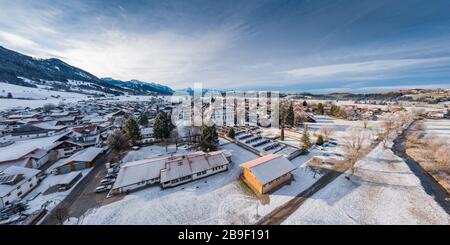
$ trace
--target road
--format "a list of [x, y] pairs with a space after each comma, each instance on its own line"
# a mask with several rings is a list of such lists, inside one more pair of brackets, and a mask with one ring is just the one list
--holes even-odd
[[411, 128], [417, 121], [415, 121], [394, 140], [394, 144], [392, 148], [394, 154], [403, 159], [408, 166], [411, 170], [419, 179], [426, 193], [433, 197], [440, 206], [450, 215], [450, 196], [445, 189], [440, 186], [433, 177], [424, 170], [420, 164], [406, 154], [405, 146], [406, 138], [407, 133]]
[[[255, 225], [279, 225], [285, 220], [293, 213], [309, 198], [333, 181], [342, 174], [346, 172], [350, 167], [348, 164], [339, 164], [335, 169], [331, 170], [327, 170], [328, 172], [321, 177], [318, 181], [286, 203], [278, 207], [268, 214], [259, 220]], [[366, 155], [376, 147], [380, 142], [376, 141], [367, 150]]]
[[93, 168], [86, 177], [81, 180], [64, 200], [59, 203], [45, 218], [41, 224], [44, 225], [52, 225], [59, 224], [59, 220], [55, 217], [55, 213], [58, 210], [64, 210], [64, 216], [69, 217], [81, 217], [87, 210], [101, 205], [106, 198], [107, 192], [99, 194], [95, 193], [95, 189], [99, 184], [101, 180], [106, 174], [106, 169], [105, 164], [111, 160], [116, 155], [110, 152], [100, 157], [94, 164]]
[[321, 177], [321, 178], [308, 188], [286, 203], [278, 207], [271, 212], [256, 223], [258, 225], [277, 225], [281, 224], [284, 220], [297, 210], [306, 200], [314, 194], [330, 183], [347, 170], [343, 168], [341, 171], [331, 170], [327, 173]]

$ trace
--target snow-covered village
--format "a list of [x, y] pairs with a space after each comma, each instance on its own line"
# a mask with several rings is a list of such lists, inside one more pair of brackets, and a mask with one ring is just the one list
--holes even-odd
[[[35, 106], [34, 100], [21, 100], [22, 104], [16, 106], [15, 99], [3, 99], [0, 121], [1, 132], [0, 161], [2, 224], [62, 224], [67, 225], [90, 224], [448, 224], [449, 158], [450, 121], [448, 103], [433, 104], [407, 101], [357, 101], [308, 99], [297, 95], [282, 96], [276, 104], [279, 108], [279, 127], [263, 126], [250, 117], [252, 98], [227, 97], [227, 102], [217, 106], [223, 95], [211, 96], [210, 102], [202, 102], [202, 126], [194, 126], [183, 123], [174, 124], [172, 118], [187, 118], [194, 120], [194, 110], [169, 96], [158, 95], [106, 97], [99, 99], [85, 94], [72, 97], [55, 99], [48, 98], [43, 106]], [[22, 88], [15, 85], [0, 84], [13, 94]], [[222, 126], [205, 124], [209, 120], [220, 119]], [[43, 89], [37, 89], [43, 94], [54, 93]], [[238, 109], [238, 103], [242, 104], [243, 114]], [[270, 109], [274, 100], [267, 100]], [[234, 107], [225, 107], [231, 100]], [[238, 123], [239, 114], [244, 115]], [[186, 94], [187, 99], [195, 96]]]
[[[0, 225], [193, 225], [448, 225], [450, 221], [450, 80], [447, 34], [431, 27], [449, 25], [448, 4], [434, 2], [436, 21], [412, 13], [414, 9], [424, 9], [424, 3], [410, 3], [408, 9], [366, 1], [317, 5], [319, 1], [280, 4], [281, 1], [206, 1], [199, 10], [186, 1], [168, 1], [164, 4], [150, 1], [110, 2], [98, 5], [99, 1], [33, 1], [10, 2], [0, 17]], [[412, 17], [422, 19], [428, 26], [417, 26]], [[32, 9], [47, 11], [44, 18]], [[368, 13], [348, 19], [351, 13]], [[404, 16], [396, 25], [392, 24], [398, 16]], [[8, 20], [23, 16], [18, 23]], [[431, 39], [421, 40], [418, 33]]]

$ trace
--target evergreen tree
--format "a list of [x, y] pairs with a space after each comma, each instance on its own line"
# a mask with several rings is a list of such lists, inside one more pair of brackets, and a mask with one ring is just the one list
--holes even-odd
[[317, 111], [318, 109], [318, 114], [323, 115], [324, 113], [324, 107], [322, 103], [318, 103], [318, 107]]
[[305, 151], [309, 151], [312, 145], [311, 144], [310, 138], [307, 125], [305, 125], [301, 141], [302, 141], [304, 148]]
[[324, 140], [322, 135], [318, 135], [316, 143], [316, 145], [323, 145], [324, 141]]
[[122, 150], [127, 148], [129, 144], [128, 143], [127, 137], [125, 135], [121, 130], [117, 129], [115, 129], [108, 137], [108, 144], [111, 149], [118, 151]]
[[306, 101], [303, 101], [303, 106], [306, 107], [308, 105]]
[[147, 112], [144, 112], [140, 115], [139, 120], [139, 124], [142, 126], [146, 127], [148, 124], [149, 123], [148, 118]]
[[234, 128], [230, 128], [227, 134], [227, 135], [229, 138], [234, 139], [235, 137], [235, 132]]
[[142, 138], [140, 131], [139, 125], [138, 124], [134, 118], [135, 117], [130, 116], [127, 120], [125, 124], [125, 131], [128, 138], [128, 140], [130, 143], [130, 144], [134, 145], [139, 142]]
[[168, 117], [167, 113], [163, 112], [165, 111], [159, 111], [155, 119], [154, 126], [154, 136], [158, 139], [164, 139], [169, 138], [171, 130], [171, 124]]
[[291, 127], [294, 126], [294, 122], [295, 118], [294, 111], [292, 103], [289, 106], [288, 111], [287, 109], [286, 120], [286, 124], [290, 125]]
[[200, 143], [202, 150], [207, 151], [212, 151], [216, 150], [219, 142], [217, 131], [215, 125], [211, 126], [204, 126], [202, 132]]
[[334, 105], [332, 105], [331, 110], [331, 115], [335, 117], [339, 117], [340, 115], [340, 108], [338, 106]]
[[299, 126], [303, 125], [304, 121], [304, 118], [302, 114], [298, 115], [296, 115], [294, 121], [294, 125], [298, 126], [301, 125]]

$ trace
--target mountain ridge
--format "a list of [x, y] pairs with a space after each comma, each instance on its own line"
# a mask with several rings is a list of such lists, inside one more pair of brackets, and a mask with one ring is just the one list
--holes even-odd
[[115, 85], [101, 79], [92, 74], [87, 71], [71, 65], [57, 58], [52, 58], [44, 59], [32, 57], [4, 47], [0, 45], [0, 82], [35, 88], [43, 86], [51, 90], [59, 91], [74, 92], [86, 94], [107, 95], [142, 94], [147, 94], [146, 87], [154, 87], [153, 91], [148, 90], [155, 93], [170, 94], [171, 89], [166, 86], [154, 83], [147, 86], [144, 82], [134, 83], [134, 86], [127, 86]]

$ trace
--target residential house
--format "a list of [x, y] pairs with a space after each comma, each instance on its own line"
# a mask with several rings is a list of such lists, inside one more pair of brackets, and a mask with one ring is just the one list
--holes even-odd
[[280, 187], [291, 180], [292, 176], [291, 172], [296, 168], [288, 159], [281, 155], [275, 154], [270, 154], [247, 162], [240, 165], [243, 169], [243, 173], [242, 177], [245, 183], [258, 194], [265, 194], [276, 189]]
[[15, 202], [19, 200], [37, 186], [39, 181], [37, 176], [42, 171], [34, 169], [15, 166], [11, 166], [1, 172], [0, 173], [0, 209], [4, 208], [8, 204]]
[[66, 160], [64, 161], [62, 165], [55, 167], [53, 171], [54, 174], [61, 174], [68, 173], [68, 172], [80, 170], [92, 167], [94, 163], [98, 158], [103, 151], [103, 149], [101, 148], [94, 147], [90, 147], [80, 151], [79, 151], [74, 154]]
[[62, 133], [65, 131], [66, 127], [50, 128], [30, 124], [26, 124], [22, 126], [11, 131], [11, 135], [12, 139], [17, 140], [31, 139], [36, 138], [53, 136], [57, 134]]
[[59, 141], [54, 143], [56, 144], [49, 150], [55, 151], [57, 159], [64, 158], [68, 157], [74, 154], [74, 153], [83, 149], [83, 146], [80, 144], [67, 140], [63, 141]]
[[164, 188], [178, 185], [224, 171], [228, 169], [230, 160], [229, 155], [222, 151], [218, 151], [207, 153], [199, 151], [199, 152], [184, 155], [162, 156], [155, 157], [151, 159], [147, 159], [125, 163], [121, 167], [112, 189], [112, 193], [117, 194], [124, 193], [158, 183]]
[[73, 138], [74, 142], [82, 145], [86, 147], [89, 146], [93, 146], [97, 145], [100, 141], [100, 133], [96, 124], [89, 124], [91, 125], [79, 126], [81, 127], [76, 127], [72, 129], [73, 133]]

